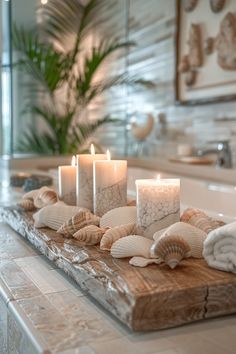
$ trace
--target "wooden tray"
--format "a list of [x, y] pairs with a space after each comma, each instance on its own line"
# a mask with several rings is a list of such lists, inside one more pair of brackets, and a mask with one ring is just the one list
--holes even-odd
[[206, 264], [204, 260], [189, 259], [184, 261], [175, 270], [171, 270], [165, 265], [152, 265], [145, 268], [136, 268], [129, 265], [127, 260], [114, 260], [108, 252], [101, 251], [98, 247], [93, 246], [87, 247], [79, 247], [77, 241], [65, 239], [54, 231], [47, 228], [39, 229], [34, 228], [33, 221], [30, 213], [26, 213], [13, 208], [0, 208], [0, 219], [8, 224], [21, 235], [27, 239], [46, 256], [69, 275], [97, 301], [121, 321], [134, 331], [153, 330], [177, 326], [187, 323], [236, 312], [236, 275], [211, 269]]

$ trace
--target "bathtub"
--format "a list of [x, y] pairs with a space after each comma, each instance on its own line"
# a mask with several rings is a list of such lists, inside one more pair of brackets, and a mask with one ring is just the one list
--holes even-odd
[[187, 207], [194, 207], [203, 210], [210, 215], [226, 222], [231, 222], [236, 221], [236, 186], [227, 184], [223, 184], [212, 182], [208, 182], [192, 178], [184, 177], [155, 170], [147, 170], [143, 168], [135, 167], [130, 167], [128, 170], [128, 194], [131, 198], [135, 198], [136, 194], [135, 179], [152, 178], [156, 178], [159, 174], [161, 178], [180, 178], [181, 184], [181, 210], [183, 210]]

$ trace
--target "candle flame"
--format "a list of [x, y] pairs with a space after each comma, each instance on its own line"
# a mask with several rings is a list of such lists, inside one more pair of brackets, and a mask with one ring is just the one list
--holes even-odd
[[160, 174], [158, 174], [156, 178], [159, 182], [160, 179]]
[[91, 154], [94, 155], [95, 155], [95, 149], [93, 144], [91, 144], [90, 149]]
[[75, 154], [72, 158], [71, 163], [72, 166], [76, 166], [76, 159]]
[[107, 157], [107, 161], [108, 159], [110, 162], [111, 158], [111, 155], [109, 150], [108, 149], [106, 153]]

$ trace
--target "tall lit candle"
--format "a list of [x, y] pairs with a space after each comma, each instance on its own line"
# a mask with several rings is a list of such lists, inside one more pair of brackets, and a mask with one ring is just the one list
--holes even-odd
[[150, 179], [136, 180], [137, 212], [137, 223], [144, 231], [144, 235], [151, 238], [155, 232], [164, 228], [180, 220], [180, 179], [162, 179], [158, 178], [156, 179]]
[[71, 165], [65, 166], [59, 166], [58, 169], [58, 173], [59, 193], [59, 199], [63, 200], [66, 204], [72, 205], [76, 205], [76, 169], [75, 162], [76, 160], [74, 155], [72, 159]]
[[91, 146], [91, 154], [83, 154], [77, 155], [77, 170], [76, 193], [76, 202], [77, 206], [85, 207], [92, 211], [93, 209], [93, 161], [98, 160], [104, 160], [107, 158], [106, 154], [95, 154], [95, 150], [93, 144]]
[[108, 157], [106, 161], [94, 161], [94, 185], [93, 189], [94, 193], [94, 210], [93, 208], [95, 214], [101, 216], [110, 210], [119, 207], [127, 205], [127, 160], [111, 160], [109, 150], [107, 153]]

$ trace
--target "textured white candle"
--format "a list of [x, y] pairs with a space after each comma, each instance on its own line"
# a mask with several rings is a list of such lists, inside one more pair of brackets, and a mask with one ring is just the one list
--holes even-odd
[[162, 229], [180, 220], [180, 179], [146, 179], [144, 180], [136, 180], [137, 198], [137, 223], [144, 231], [145, 236], [152, 238], [154, 232]]
[[75, 160], [75, 156], [73, 156], [72, 161], [72, 165], [70, 166], [59, 166], [58, 169], [58, 174], [59, 194], [59, 199], [63, 200], [66, 204], [72, 205], [76, 205], [76, 171]]
[[105, 161], [94, 161], [94, 185], [93, 189], [94, 193], [94, 206], [93, 210], [95, 214], [101, 216], [110, 210], [119, 207], [127, 205], [127, 161], [123, 160], [109, 160]]
[[96, 155], [92, 144], [91, 149], [91, 154], [83, 154], [77, 155], [77, 170], [76, 193], [76, 202], [77, 206], [83, 207], [87, 208], [92, 211], [93, 209], [93, 161], [98, 160], [106, 160], [107, 158], [106, 154], [97, 154]]

